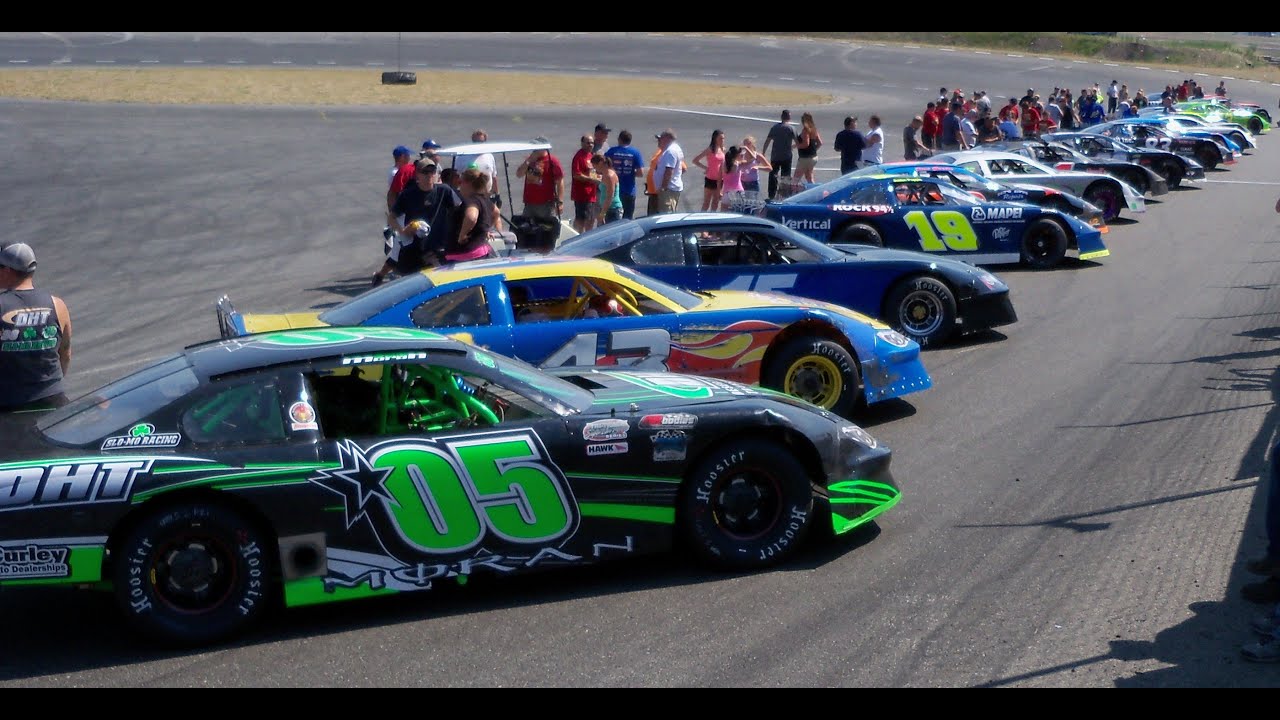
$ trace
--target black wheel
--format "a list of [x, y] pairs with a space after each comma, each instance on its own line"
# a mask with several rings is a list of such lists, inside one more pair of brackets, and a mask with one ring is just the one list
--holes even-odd
[[1196, 160], [1208, 171], [1215, 170], [1221, 158], [1221, 154], [1217, 149], [1202, 145], [1195, 152]]
[[704, 458], [687, 477], [679, 499], [680, 526], [699, 559], [719, 567], [734, 570], [753, 570], [778, 563], [794, 553], [813, 524], [813, 492], [808, 474], [791, 452], [777, 443], [757, 439], [733, 441], [717, 447]]
[[1049, 219], [1041, 218], [1030, 224], [1024, 234], [1021, 254], [1023, 263], [1037, 269], [1049, 269], [1060, 263], [1065, 256], [1068, 244], [1068, 240], [1065, 230], [1057, 223]]
[[1184, 167], [1180, 163], [1171, 161], [1165, 163], [1157, 170], [1166, 180], [1170, 189], [1179, 187], [1185, 175]]
[[1260, 118], [1255, 117], [1251, 117], [1248, 121], [1247, 127], [1254, 136], [1262, 134], [1263, 130], [1263, 124]]
[[847, 418], [859, 407], [862, 394], [860, 372], [853, 356], [840, 344], [820, 337], [806, 336], [789, 340], [771, 360], [764, 373], [763, 382], [765, 386], [807, 401]]
[[1095, 182], [1088, 187], [1083, 195], [1083, 199], [1098, 207], [1103, 211], [1104, 221], [1109, 223], [1118, 217], [1125, 205], [1123, 192], [1118, 185], [1110, 182]]
[[179, 645], [194, 645], [220, 641], [241, 632], [261, 616], [272, 598], [275, 560], [268, 537], [239, 512], [216, 504], [185, 504], [166, 507], [144, 518], [119, 544], [114, 567], [114, 587], [118, 605], [135, 628], [156, 640]]
[[915, 340], [922, 346], [945, 343], [956, 330], [957, 309], [955, 296], [946, 284], [932, 276], [918, 275], [903, 280], [894, 285], [886, 297], [882, 318], [900, 332]]
[[865, 223], [853, 223], [842, 228], [833, 242], [842, 243], [862, 244], [883, 247], [884, 243], [883, 237], [875, 226]]

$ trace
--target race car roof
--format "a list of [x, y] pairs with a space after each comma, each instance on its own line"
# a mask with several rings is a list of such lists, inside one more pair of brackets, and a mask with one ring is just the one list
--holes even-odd
[[343, 356], [390, 353], [410, 351], [446, 353], [463, 356], [473, 348], [463, 342], [435, 333], [410, 328], [356, 327], [318, 327], [309, 329], [269, 332], [208, 342], [185, 348], [186, 356], [197, 374], [210, 378], [241, 371]]

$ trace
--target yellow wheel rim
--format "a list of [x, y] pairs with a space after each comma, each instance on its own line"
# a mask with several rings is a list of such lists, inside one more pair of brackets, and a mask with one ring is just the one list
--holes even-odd
[[829, 410], [836, 404], [843, 391], [843, 379], [839, 367], [831, 360], [821, 355], [806, 355], [792, 363], [785, 375], [784, 392]]

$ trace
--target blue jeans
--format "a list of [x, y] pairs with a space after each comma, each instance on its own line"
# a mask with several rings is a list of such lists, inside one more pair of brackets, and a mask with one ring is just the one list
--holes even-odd
[[1280, 443], [1277, 443], [1272, 449], [1269, 467], [1268, 490], [1267, 501], [1265, 513], [1265, 528], [1268, 541], [1267, 556], [1271, 558], [1280, 558]]
[[620, 196], [622, 204], [622, 218], [629, 220], [634, 218], [635, 207], [636, 199], [636, 195], [624, 195], [626, 194]]

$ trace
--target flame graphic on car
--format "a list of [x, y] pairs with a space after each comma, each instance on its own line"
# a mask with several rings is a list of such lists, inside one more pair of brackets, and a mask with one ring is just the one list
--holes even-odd
[[748, 383], [758, 382], [761, 362], [768, 347], [781, 328], [777, 324], [756, 320], [746, 320], [733, 323], [725, 328], [683, 333], [678, 340], [673, 338], [668, 364], [671, 370], [683, 373], [703, 374]]

